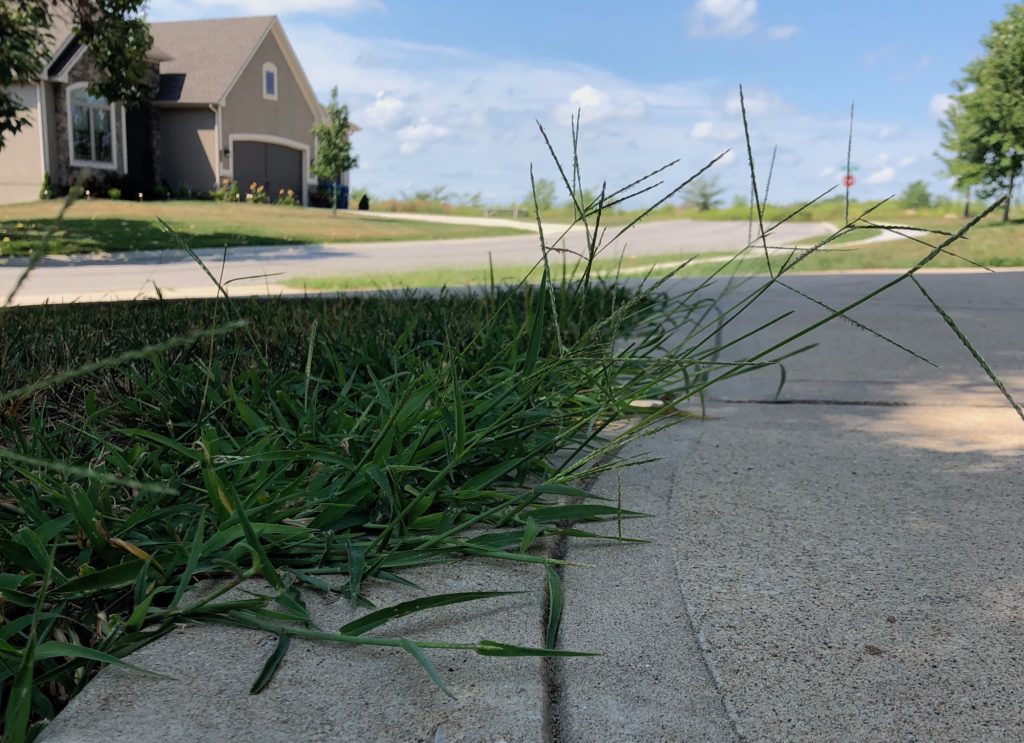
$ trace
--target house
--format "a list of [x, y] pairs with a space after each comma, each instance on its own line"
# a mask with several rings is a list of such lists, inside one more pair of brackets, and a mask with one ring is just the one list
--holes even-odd
[[14, 89], [28, 110], [32, 125], [9, 137], [0, 155], [0, 203], [38, 199], [46, 174], [54, 193], [64, 193], [86, 168], [101, 183], [120, 186], [125, 195], [151, 191], [157, 183], [175, 192], [184, 190], [205, 195], [224, 179], [237, 181], [244, 194], [252, 182], [263, 185], [272, 201], [281, 190], [292, 189], [305, 205], [316, 182], [310, 171], [317, 145], [310, 129], [326, 116], [280, 24], [275, 16], [157, 23], [150, 24], [153, 45], [149, 53], [151, 104], [134, 108], [92, 97], [86, 87], [97, 73], [86, 48], [78, 42], [68, 23], [55, 18], [50, 57], [38, 82]]

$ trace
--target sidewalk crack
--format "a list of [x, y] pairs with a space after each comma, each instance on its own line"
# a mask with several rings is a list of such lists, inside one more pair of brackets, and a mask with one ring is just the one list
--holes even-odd
[[[716, 689], [725, 714], [738, 741], [742, 743], [748, 740], [745, 729], [738, 713], [728, 697], [724, 681], [714, 662], [711, 649], [702, 630], [702, 620], [698, 620], [695, 608], [689, 599], [683, 587], [678, 550], [673, 547], [672, 556], [675, 583], [678, 587], [680, 598], [686, 612], [691, 633], [697, 644], [704, 667], [709, 679]], [[667, 513], [670, 521], [672, 517], [672, 493], [676, 492], [678, 469], [673, 471], [671, 486], [667, 490]]]

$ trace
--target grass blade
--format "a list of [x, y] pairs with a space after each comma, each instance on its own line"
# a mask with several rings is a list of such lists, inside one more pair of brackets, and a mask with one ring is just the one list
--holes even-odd
[[346, 635], [360, 635], [370, 630], [381, 626], [394, 619], [429, 609], [472, 601], [518, 594], [522, 591], [499, 591], [495, 592], [466, 592], [436, 595], [412, 600], [379, 610], [363, 616], [346, 624], [339, 629], [340, 633]]
[[545, 648], [554, 649], [557, 641], [558, 630], [562, 614], [563, 598], [561, 579], [555, 568], [547, 566], [547, 583], [548, 605], [545, 639]]
[[261, 671], [250, 690], [251, 695], [259, 694], [271, 681], [287, 652], [290, 642], [290, 636], [285, 633], [279, 633], [277, 637], [277, 643], [275, 648], [267, 659]]
[[412, 641], [401, 637], [400, 641], [402, 649], [412, 655], [426, 672], [434, 684], [451, 699], [456, 698], [445, 685], [439, 674], [421, 647]]

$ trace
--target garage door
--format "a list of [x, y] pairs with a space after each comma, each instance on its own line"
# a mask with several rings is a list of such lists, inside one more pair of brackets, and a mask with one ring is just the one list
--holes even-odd
[[297, 198], [301, 199], [303, 170], [302, 165], [302, 151], [281, 145], [260, 142], [242, 141], [234, 141], [232, 154], [234, 169], [234, 177], [243, 193], [248, 192], [251, 183], [263, 184], [271, 201], [276, 201], [281, 190], [291, 189]]

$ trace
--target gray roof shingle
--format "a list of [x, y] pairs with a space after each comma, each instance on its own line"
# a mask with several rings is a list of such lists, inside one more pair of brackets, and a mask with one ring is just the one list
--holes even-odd
[[162, 102], [188, 104], [212, 104], [221, 100], [269, 27], [275, 20], [274, 15], [242, 18], [152, 23], [150, 27], [154, 47], [168, 58], [160, 62], [161, 85], [155, 99]]

